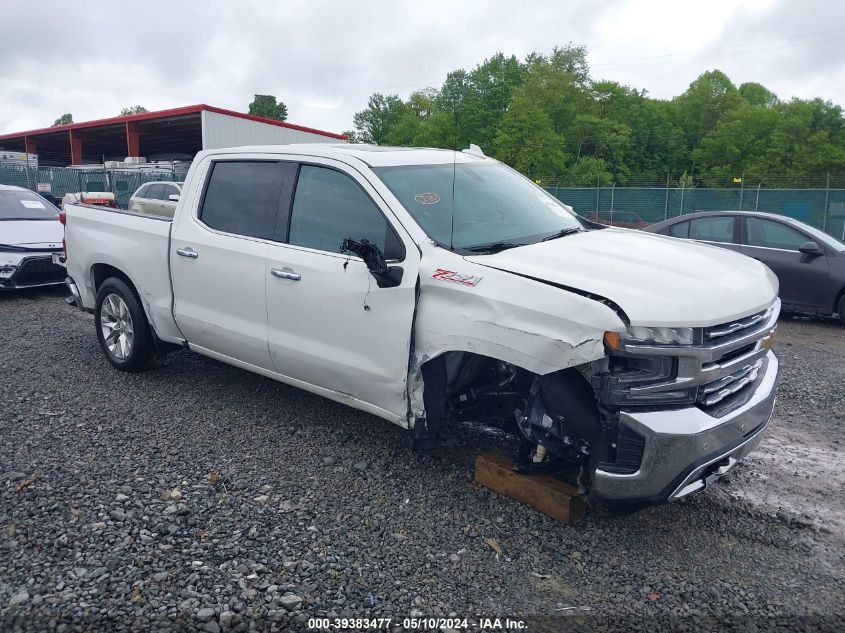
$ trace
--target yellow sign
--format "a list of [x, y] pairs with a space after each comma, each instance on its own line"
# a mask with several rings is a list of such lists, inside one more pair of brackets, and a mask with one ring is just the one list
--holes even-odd
[[743, 179], [740, 177], [734, 177], [733, 179], [733, 183], [738, 183], [736, 184], [742, 183]]

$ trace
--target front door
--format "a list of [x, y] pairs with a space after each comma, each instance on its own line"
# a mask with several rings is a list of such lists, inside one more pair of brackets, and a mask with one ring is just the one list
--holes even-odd
[[[269, 246], [276, 238], [276, 223], [280, 207], [287, 209], [290, 189], [291, 165], [274, 161], [240, 159], [231, 161], [216, 157], [207, 166], [203, 199], [191, 205], [199, 212], [182, 214], [173, 230], [170, 258], [174, 297], [174, 316], [180, 329], [192, 347], [202, 352], [211, 352], [267, 370], [273, 370], [267, 343], [266, 259]], [[288, 199], [281, 202], [286, 188]]]
[[[362, 401], [396, 419], [404, 419], [407, 411], [406, 385], [419, 259], [418, 251], [366, 180], [345, 170], [344, 166], [327, 160], [317, 164], [301, 164], [290, 212], [288, 244], [274, 244], [268, 248], [266, 269], [269, 346], [272, 360], [278, 372], [298, 381]], [[340, 252], [344, 238], [370, 240], [381, 248], [389, 264], [404, 268], [400, 286], [380, 289], [361, 258]]]
[[801, 244], [810, 241], [815, 241], [811, 237], [782, 222], [755, 217], [747, 217], [742, 252], [766, 264], [778, 278], [780, 287], [779, 296], [784, 303], [799, 306], [830, 309], [827, 298], [829, 294], [828, 283], [829, 266], [827, 255], [805, 255], [798, 250]]

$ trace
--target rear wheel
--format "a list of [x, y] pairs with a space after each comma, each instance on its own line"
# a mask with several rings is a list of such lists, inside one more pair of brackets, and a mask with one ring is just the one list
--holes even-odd
[[98, 340], [107, 359], [114, 367], [122, 371], [139, 372], [147, 369], [155, 358], [156, 352], [151, 332], [144, 312], [135, 294], [125, 282], [116, 278], [110, 278], [103, 282], [98, 291], [95, 306], [95, 323]]
[[838, 305], [838, 311], [840, 319], [845, 326], [845, 294], [844, 292], [840, 299]]

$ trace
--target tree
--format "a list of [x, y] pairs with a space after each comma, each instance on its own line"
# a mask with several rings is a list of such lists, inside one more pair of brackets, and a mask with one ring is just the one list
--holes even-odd
[[608, 169], [604, 160], [600, 158], [588, 157], [584, 157], [573, 164], [566, 175], [568, 183], [574, 186], [590, 187], [599, 186], [610, 186], [613, 182], [613, 175]]
[[757, 82], [747, 82], [740, 85], [738, 90], [740, 95], [752, 106], [771, 107], [777, 104], [779, 101], [776, 95]]
[[841, 107], [822, 100], [795, 100], [785, 103], [760, 83], [748, 82], [736, 87], [725, 73], [715, 69], [698, 76], [681, 95], [669, 100], [650, 98], [645, 91], [614, 82], [591, 80], [585, 48], [569, 44], [546, 53], [532, 52], [523, 61], [500, 51], [470, 70], [458, 69], [448, 73], [441, 87], [418, 90], [406, 97], [376, 93], [370, 96], [366, 108], [354, 115], [354, 139], [368, 143], [462, 149], [472, 142], [530, 176], [547, 180], [561, 178], [571, 183], [592, 186], [598, 183], [637, 184], [665, 184], [669, 175], [673, 180], [683, 173], [684, 183], [725, 185], [744, 173], [746, 185], [755, 180], [777, 188], [806, 182], [809, 175], [823, 180], [829, 171], [833, 187], [845, 186], [845, 121]]
[[384, 95], [380, 93], [375, 93], [369, 97], [367, 108], [353, 115], [353, 121], [359, 140], [364, 143], [383, 144], [387, 142], [388, 135], [408, 111], [406, 104], [396, 95]]
[[358, 138], [357, 132], [354, 130], [346, 130], [341, 133], [347, 137], [347, 143], [359, 143], [361, 142]]
[[65, 125], [73, 123], [73, 119], [72, 114], [66, 113], [57, 118], [52, 125], [53, 127], [58, 126]]
[[681, 128], [683, 129], [690, 149], [695, 148], [708, 133], [714, 129], [721, 119], [725, 118], [742, 103], [742, 99], [736, 87], [724, 73], [718, 70], [705, 72], [693, 81], [684, 93], [674, 99]]
[[497, 126], [507, 111], [510, 102], [516, 88], [521, 85], [525, 75], [525, 68], [514, 55], [507, 57], [499, 51], [497, 54], [481, 63], [467, 75], [467, 89], [463, 101], [454, 113], [459, 136], [458, 143], [464, 147], [471, 143], [479, 145], [482, 149], [491, 147], [497, 134]]
[[565, 167], [566, 159], [563, 138], [554, 132], [549, 115], [539, 105], [524, 97], [518, 96], [513, 99], [506, 114], [502, 117], [495, 140], [495, 156], [531, 178], [546, 180], [553, 180], [561, 174]]
[[125, 116], [139, 114], [149, 112], [149, 110], [144, 107], [140, 105], [131, 106], [122, 108], [120, 112], [120, 116]]
[[248, 113], [252, 115], [259, 116], [280, 121], [285, 121], [288, 115], [287, 106], [282, 102], [277, 100], [275, 96], [255, 94], [253, 100], [249, 105]]

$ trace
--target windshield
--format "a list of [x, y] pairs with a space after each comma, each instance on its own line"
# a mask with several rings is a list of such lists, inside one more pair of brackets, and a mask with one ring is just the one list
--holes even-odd
[[0, 220], [57, 220], [59, 215], [58, 209], [39, 196], [29, 191], [10, 190], [0, 189]]
[[409, 212], [420, 226], [435, 242], [444, 247], [465, 250], [486, 245], [515, 246], [533, 243], [561, 232], [579, 230], [583, 225], [556, 199], [513, 170], [499, 163], [473, 164], [461, 163], [451, 164], [380, 167], [373, 170]]

